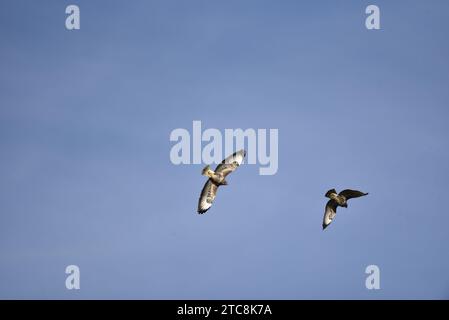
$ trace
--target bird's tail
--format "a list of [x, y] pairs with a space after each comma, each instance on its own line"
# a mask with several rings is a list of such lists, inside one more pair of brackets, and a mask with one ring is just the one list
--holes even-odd
[[206, 165], [208, 166], [204, 167], [202, 171], [202, 175], [206, 175], [207, 173], [210, 169], [210, 165]]
[[335, 189], [330, 189], [332, 190], [327, 191], [325, 195], [325, 197], [331, 198], [330, 197], [331, 194], [335, 194], [337, 193]]

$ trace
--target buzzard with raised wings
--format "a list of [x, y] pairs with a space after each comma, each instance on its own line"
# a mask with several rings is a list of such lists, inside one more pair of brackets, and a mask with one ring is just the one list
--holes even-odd
[[368, 195], [368, 193], [361, 192], [361, 191], [346, 189], [337, 194], [336, 189], [330, 189], [324, 196], [330, 198], [326, 205], [325, 210], [322, 227], [323, 227], [323, 230], [330, 224], [336, 215], [336, 211], [338, 206], [346, 208], [348, 207], [347, 202], [350, 199]]

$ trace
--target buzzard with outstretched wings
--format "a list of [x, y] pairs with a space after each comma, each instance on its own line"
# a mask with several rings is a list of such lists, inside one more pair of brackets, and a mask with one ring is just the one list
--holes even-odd
[[201, 173], [209, 178], [203, 188], [199, 200], [197, 213], [201, 214], [205, 213], [212, 205], [212, 204], [215, 199], [219, 186], [223, 185], [227, 185], [226, 177], [232, 172], [239, 166], [241, 165], [246, 155], [246, 150], [240, 150], [225, 159], [216, 167], [215, 171], [211, 171], [210, 166], [206, 166]]

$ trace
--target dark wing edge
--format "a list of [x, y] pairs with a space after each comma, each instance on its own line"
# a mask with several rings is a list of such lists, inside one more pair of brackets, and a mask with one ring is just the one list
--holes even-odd
[[331, 223], [334, 218], [336, 214], [337, 206], [338, 206], [336, 201], [332, 200], [329, 200], [326, 205], [325, 207], [325, 211], [323, 219], [323, 225], [322, 223], [323, 230]]
[[246, 151], [242, 149], [234, 153], [226, 158], [216, 167], [215, 172], [220, 173], [225, 177], [232, 172], [239, 166], [241, 165], [246, 155]]
[[352, 198], [357, 198], [359, 197], [368, 195], [368, 193], [366, 193], [356, 190], [347, 189], [342, 191], [338, 194], [343, 196], [348, 200]]
[[209, 179], [205, 184], [201, 192], [200, 198], [199, 199], [197, 212], [200, 214], [203, 214], [209, 210], [216, 196], [217, 190], [218, 190], [218, 186], [213, 182]]
[[232, 163], [233, 161], [237, 161], [239, 164], [240, 165], [246, 155], [246, 151], [243, 149], [240, 150], [235, 152], [231, 155], [225, 158], [221, 163], [222, 164], [228, 163]]

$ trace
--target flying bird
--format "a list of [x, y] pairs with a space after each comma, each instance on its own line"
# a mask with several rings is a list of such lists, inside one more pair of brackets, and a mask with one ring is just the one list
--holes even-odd
[[214, 200], [219, 186], [224, 185], [228, 185], [226, 178], [230, 173], [234, 171], [237, 167], [241, 165], [246, 154], [246, 150], [241, 150], [236, 152], [230, 156], [226, 158], [216, 167], [215, 171], [211, 170], [209, 165], [205, 167], [202, 171], [202, 175], [209, 177], [203, 188], [199, 200], [197, 213], [201, 214], [205, 213], [211, 206]]
[[326, 205], [325, 210], [322, 227], [323, 227], [323, 230], [330, 224], [336, 215], [336, 211], [338, 206], [346, 208], [348, 207], [347, 202], [350, 199], [368, 195], [369, 194], [360, 191], [347, 189], [342, 191], [338, 194], [335, 189], [330, 189], [324, 196], [330, 198]]

